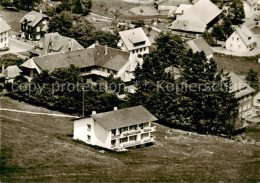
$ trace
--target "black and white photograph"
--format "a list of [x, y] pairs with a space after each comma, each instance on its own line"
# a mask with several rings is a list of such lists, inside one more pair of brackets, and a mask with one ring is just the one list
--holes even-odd
[[0, 0], [0, 175], [0, 182], [54, 182], [131, 183], [213, 182], [223, 183], [244, 182], [260, 182], [260, 0]]

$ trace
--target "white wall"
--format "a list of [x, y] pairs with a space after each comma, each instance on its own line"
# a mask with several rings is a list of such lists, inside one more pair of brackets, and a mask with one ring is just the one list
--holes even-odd
[[[85, 118], [81, 119], [74, 121], [74, 128], [73, 139], [75, 139], [83, 141], [89, 144], [95, 144], [94, 126], [94, 122], [93, 118]], [[91, 126], [91, 130], [89, 131], [87, 127], [87, 124], [90, 124]], [[91, 137], [91, 141], [88, 141], [87, 139], [87, 135], [90, 135]]]
[[240, 52], [246, 52], [250, 51], [250, 48], [247, 48], [247, 47], [241, 38], [237, 33], [236, 30], [233, 34], [232, 32], [232, 35], [227, 39], [225, 45], [226, 43], [226, 49], [231, 51]]
[[11, 46], [9, 44], [9, 35], [10, 37], [9, 31], [5, 31], [7, 32], [0, 33], [0, 48], [3, 48]]
[[253, 103], [254, 106], [258, 108], [260, 108], [260, 91], [258, 94], [254, 96]]
[[108, 131], [106, 130], [96, 122], [95, 121], [94, 131], [95, 143], [94, 141], [95, 145], [103, 147], [110, 149], [111, 147], [111, 131]]

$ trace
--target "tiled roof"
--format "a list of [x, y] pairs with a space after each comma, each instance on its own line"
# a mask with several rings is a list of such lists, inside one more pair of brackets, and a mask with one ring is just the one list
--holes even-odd
[[200, 0], [191, 7], [182, 15], [181, 15], [171, 24], [170, 25], [172, 30], [178, 30], [194, 32], [204, 32], [208, 24], [209, 23], [221, 13], [221, 10], [214, 4], [209, 0]]
[[47, 55], [48, 53], [55, 52], [61, 52], [72, 51], [81, 50], [85, 48], [79, 44], [75, 39], [63, 36], [62, 36], [57, 32], [53, 33], [49, 33], [44, 35], [39, 41], [38, 45], [32, 50], [31, 50], [32, 52], [35, 51], [39, 50], [40, 55]]
[[241, 38], [246, 45], [249, 45], [256, 42], [256, 39], [253, 33], [244, 25], [237, 27], [235, 30]]
[[14, 65], [13, 66], [9, 66], [1, 73], [1, 77], [12, 78], [16, 78], [14, 77], [19, 76], [22, 71], [17, 67], [19, 66]]
[[18, 21], [21, 23], [23, 23], [26, 18], [28, 22], [28, 25], [33, 27], [37, 25], [42, 19], [43, 18], [47, 18], [48, 16], [44, 14], [34, 11], [32, 11], [30, 12], [23, 17], [23, 18]]
[[[83, 68], [87, 67], [98, 66], [116, 71], [119, 71], [129, 60], [130, 54], [127, 52], [122, 51], [118, 49], [107, 47], [107, 53], [105, 53], [106, 48], [105, 46], [97, 45], [92, 45], [92, 46], [86, 49], [75, 51], [71, 51], [62, 53], [52, 54], [44, 56], [36, 57], [32, 58], [32, 59], [42, 70], [46, 70], [50, 72], [52, 72], [57, 68], [65, 68], [70, 66], [71, 65], [75, 65], [76, 67]], [[22, 65], [22, 66], [30, 68], [30, 64], [26, 62]]]
[[205, 51], [203, 52], [207, 55], [205, 56], [208, 56], [214, 53], [213, 51], [207, 43], [203, 38], [198, 38], [200, 39], [191, 40], [186, 42], [186, 43], [188, 46], [188, 48], [192, 49], [194, 53], [197, 52], [198, 52]]
[[252, 88], [245, 82], [235, 74], [232, 72], [230, 72], [229, 75], [230, 78], [232, 83], [231, 90], [230, 92], [235, 92], [235, 97], [238, 98], [242, 97], [249, 94], [253, 93], [255, 90]]
[[105, 129], [108, 130], [112, 130], [112, 129], [124, 127], [138, 124], [148, 122], [156, 121], [158, 119], [152, 115], [149, 111], [142, 106], [137, 106], [135, 107], [131, 107], [123, 109], [107, 112], [91, 115], [92, 118]]
[[177, 9], [175, 12], [175, 14], [181, 14], [185, 12], [191, 7], [193, 6], [190, 4], [181, 4]]
[[[128, 30], [119, 32], [119, 34], [122, 40], [126, 46], [129, 51], [136, 49], [140, 49], [139, 48], [151, 46], [151, 44], [148, 38], [145, 33], [141, 27], [134, 29], [132, 29]], [[134, 46], [134, 43], [138, 43], [141, 42], [145, 42], [145, 44], [143, 45]]]
[[0, 33], [6, 32], [7, 31], [11, 29], [11, 28], [5, 21], [1, 16], [0, 18]]

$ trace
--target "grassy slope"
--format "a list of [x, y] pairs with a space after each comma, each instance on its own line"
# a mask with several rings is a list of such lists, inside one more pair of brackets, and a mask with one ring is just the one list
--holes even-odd
[[[260, 180], [259, 169], [259, 160], [260, 148], [254, 145], [247, 145], [219, 137], [198, 135], [194, 133], [188, 136], [187, 132], [177, 130], [171, 135], [165, 133], [166, 127], [157, 124], [158, 130], [156, 133], [157, 141], [156, 145], [119, 154], [107, 152], [103, 154], [85, 145], [74, 142], [71, 138], [73, 125], [69, 118], [62, 118], [13, 113], [1, 111], [1, 132], [2, 136], [1, 153], [1, 181], [65, 181], [69, 182], [80, 181], [100, 181], [104, 182], [127, 181], [178, 181], [176, 182], [185, 181], [215, 181], [255, 181]], [[47, 109], [39, 108], [26, 104], [17, 102], [7, 98], [0, 98], [1, 107], [13, 108], [41, 112], [48, 112]]]

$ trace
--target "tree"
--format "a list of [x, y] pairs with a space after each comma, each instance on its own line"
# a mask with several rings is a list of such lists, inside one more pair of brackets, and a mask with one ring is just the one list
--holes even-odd
[[251, 87], [257, 90], [257, 92], [259, 87], [258, 85], [258, 81], [259, 83], [258, 78], [258, 72], [256, 72], [252, 69], [250, 69], [247, 74], [246, 79], [249, 83]]
[[83, 10], [83, 15], [85, 16], [89, 14], [91, 10], [92, 6], [92, 1], [90, 0], [83, 0], [82, 3], [84, 7]]
[[231, 3], [230, 7], [229, 5], [229, 16], [233, 25], [238, 25], [243, 23], [243, 19], [245, 18], [245, 14], [243, 5], [242, 1], [238, 0], [234, 0]]
[[83, 10], [82, 5], [80, 0], [76, 0], [75, 4], [74, 5], [73, 11], [71, 11], [75, 14], [83, 14]]

